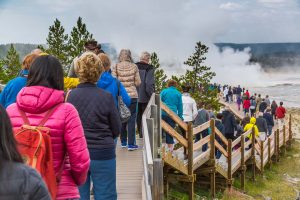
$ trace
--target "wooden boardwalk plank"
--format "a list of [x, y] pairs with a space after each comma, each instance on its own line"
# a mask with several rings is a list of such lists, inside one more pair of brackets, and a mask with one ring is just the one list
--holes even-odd
[[142, 149], [143, 139], [137, 139], [137, 145], [139, 145], [139, 149], [134, 151], [128, 151], [127, 148], [121, 148], [119, 142], [116, 150], [117, 160], [117, 184], [118, 200], [142, 200], [142, 188], [143, 166]]

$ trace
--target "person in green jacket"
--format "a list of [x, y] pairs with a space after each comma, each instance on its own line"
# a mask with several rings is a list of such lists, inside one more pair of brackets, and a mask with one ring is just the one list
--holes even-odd
[[[177, 87], [177, 82], [174, 80], [169, 80], [167, 84], [168, 88], [162, 90], [161, 94], [161, 99], [164, 104], [176, 114], [183, 120], [183, 113], [182, 94], [177, 90], [176, 85]], [[175, 122], [169, 117], [167, 113], [163, 112], [162, 113], [162, 119], [167, 123], [173, 128], [175, 127]], [[166, 142], [170, 151], [172, 152], [173, 151], [174, 141], [173, 137], [166, 133]]]

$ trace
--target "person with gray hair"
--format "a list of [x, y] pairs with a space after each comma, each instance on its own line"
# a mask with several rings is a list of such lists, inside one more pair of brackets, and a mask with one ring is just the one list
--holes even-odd
[[139, 134], [140, 139], [141, 138], [143, 137], [141, 129], [141, 126], [142, 116], [147, 106], [151, 96], [154, 91], [155, 82], [154, 77], [154, 68], [150, 63], [149, 65], [151, 55], [149, 54], [151, 53], [144, 51], [146, 52], [142, 52], [140, 58], [140, 62], [135, 63], [138, 67], [141, 80], [141, 84], [138, 88], [138, 92], [139, 96], [138, 101], [138, 107], [137, 122], [137, 126]]

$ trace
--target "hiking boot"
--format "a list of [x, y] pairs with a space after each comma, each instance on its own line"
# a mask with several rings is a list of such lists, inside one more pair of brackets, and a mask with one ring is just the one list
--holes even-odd
[[138, 146], [136, 145], [128, 145], [128, 151], [133, 151], [138, 149]]

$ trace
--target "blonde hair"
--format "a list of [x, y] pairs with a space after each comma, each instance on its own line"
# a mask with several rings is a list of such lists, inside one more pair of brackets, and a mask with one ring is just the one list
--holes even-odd
[[100, 76], [103, 71], [103, 66], [101, 61], [99, 57], [95, 54], [91, 52], [85, 52], [85, 53], [81, 55], [79, 59], [76, 61], [75, 72], [77, 75], [81, 83], [96, 83], [98, 80]]
[[133, 62], [131, 55], [131, 51], [128, 49], [123, 49], [120, 51], [119, 58], [119, 62], [123, 62], [125, 61], [129, 62]]
[[39, 55], [32, 53], [27, 55], [26, 55], [23, 60], [22, 65], [22, 69], [25, 70], [29, 70], [30, 67], [34, 61]]
[[103, 53], [101, 53], [97, 56], [99, 57], [101, 61], [105, 71], [109, 71], [111, 67], [111, 61], [109, 57], [105, 54]]

